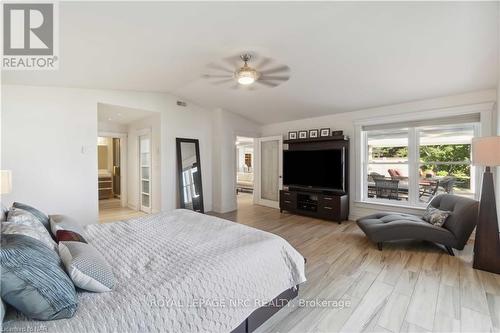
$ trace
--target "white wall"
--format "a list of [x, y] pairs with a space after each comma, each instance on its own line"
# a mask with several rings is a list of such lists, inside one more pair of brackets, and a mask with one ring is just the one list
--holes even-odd
[[140, 190], [138, 150], [139, 144], [139, 137], [140, 131], [146, 129], [150, 130], [151, 136], [151, 146], [152, 150], [151, 159], [152, 173], [151, 177], [152, 211], [154, 213], [161, 211], [161, 119], [160, 114], [156, 114], [149, 117], [143, 118], [128, 125], [128, 170], [127, 174], [128, 206], [133, 209], [140, 210]]
[[439, 110], [452, 107], [468, 105], [487, 102], [494, 102], [496, 99], [496, 90], [482, 91], [459, 95], [438, 98], [395, 105], [380, 107], [357, 111], [299, 120], [273, 124], [262, 126], [262, 136], [282, 135], [286, 137], [288, 131], [303, 129], [317, 129], [328, 127], [338, 130], [343, 130], [345, 135], [350, 136], [350, 205], [350, 215], [352, 220], [381, 210], [389, 210], [393, 211], [398, 210], [411, 212], [415, 212], [414, 210], [389, 207], [374, 206], [366, 203], [356, 203], [354, 199], [355, 187], [356, 164], [355, 163], [356, 154], [355, 147], [355, 122], [360, 120], [392, 115], [408, 114], [431, 110]]
[[177, 191], [175, 141], [175, 137], [192, 137], [200, 139], [200, 144], [205, 205], [207, 211], [212, 209], [212, 160], [211, 156], [212, 138], [212, 112], [188, 102], [188, 107], [180, 107], [176, 105], [176, 97], [168, 94], [122, 91], [7, 85], [2, 85], [2, 169], [9, 169], [13, 171], [13, 192], [3, 197], [4, 204], [8, 204], [17, 200], [33, 205], [49, 213], [58, 213], [70, 215], [79, 220], [81, 224], [97, 223], [98, 217], [97, 175], [97, 151], [96, 139], [98, 135], [97, 103], [105, 103], [161, 113], [161, 166], [161, 210], [168, 210], [177, 207]]
[[215, 212], [228, 212], [237, 209], [236, 194], [235, 195], [236, 181], [236, 146], [235, 144], [237, 136], [252, 137], [260, 137], [261, 127], [260, 125], [230, 112], [220, 109], [214, 111], [213, 125], [214, 137], [213, 168], [214, 172], [213, 203]]
[[119, 124], [115, 122], [109, 121], [99, 121], [98, 124], [98, 129], [99, 133], [105, 132], [112, 133], [121, 133], [123, 134], [128, 132], [128, 126], [126, 125]]

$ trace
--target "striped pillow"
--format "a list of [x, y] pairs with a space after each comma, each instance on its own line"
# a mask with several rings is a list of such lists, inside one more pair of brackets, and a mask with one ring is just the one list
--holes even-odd
[[1, 268], [1, 299], [29, 317], [38, 320], [52, 320], [73, 317], [77, 307], [77, 298], [75, 288], [72, 282], [61, 267], [59, 255], [36, 239], [21, 234], [3, 234], [1, 238], [0, 258]]

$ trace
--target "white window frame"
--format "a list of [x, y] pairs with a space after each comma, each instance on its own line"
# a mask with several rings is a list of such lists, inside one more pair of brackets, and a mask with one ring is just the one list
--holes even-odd
[[[413, 208], [422, 208], [422, 204], [418, 203], [418, 196], [416, 191], [409, 191], [409, 196], [408, 201], [397, 202], [394, 200], [368, 198], [368, 188], [364, 185], [368, 178], [366, 166], [368, 162], [368, 144], [366, 132], [362, 130], [363, 126], [406, 122], [422, 120], [429, 120], [471, 114], [480, 114], [480, 122], [475, 128], [475, 136], [489, 136], [492, 131], [492, 112], [494, 103], [484, 103], [454, 107], [442, 109], [425, 110], [408, 113], [391, 115], [382, 117], [362, 119], [355, 121], [355, 149], [356, 153], [355, 158], [355, 184], [354, 199], [356, 203], [362, 203], [378, 205], [393, 206]], [[409, 150], [408, 163], [409, 175], [415, 175], [420, 164], [419, 153], [419, 145], [416, 127], [409, 127], [408, 144]], [[471, 167], [471, 180], [474, 176], [474, 188], [470, 188], [474, 191], [476, 199], [479, 197], [481, 184], [481, 174], [480, 169], [476, 167]], [[418, 177], [409, 177], [409, 188], [412, 189], [418, 188]]]

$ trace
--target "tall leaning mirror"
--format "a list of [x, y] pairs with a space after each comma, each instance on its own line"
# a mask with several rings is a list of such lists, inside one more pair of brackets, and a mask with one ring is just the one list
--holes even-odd
[[204, 213], [202, 182], [199, 146], [199, 140], [197, 139], [176, 138], [177, 155], [178, 175], [180, 203], [181, 208], [189, 209], [197, 212]]

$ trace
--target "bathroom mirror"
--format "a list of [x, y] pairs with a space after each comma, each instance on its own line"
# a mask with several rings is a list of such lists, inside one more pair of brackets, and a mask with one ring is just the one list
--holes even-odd
[[199, 139], [176, 138], [177, 154], [178, 174], [180, 205], [181, 208], [189, 209], [197, 212], [204, 213], [203, 199], [202, 182], [199, 146]]

